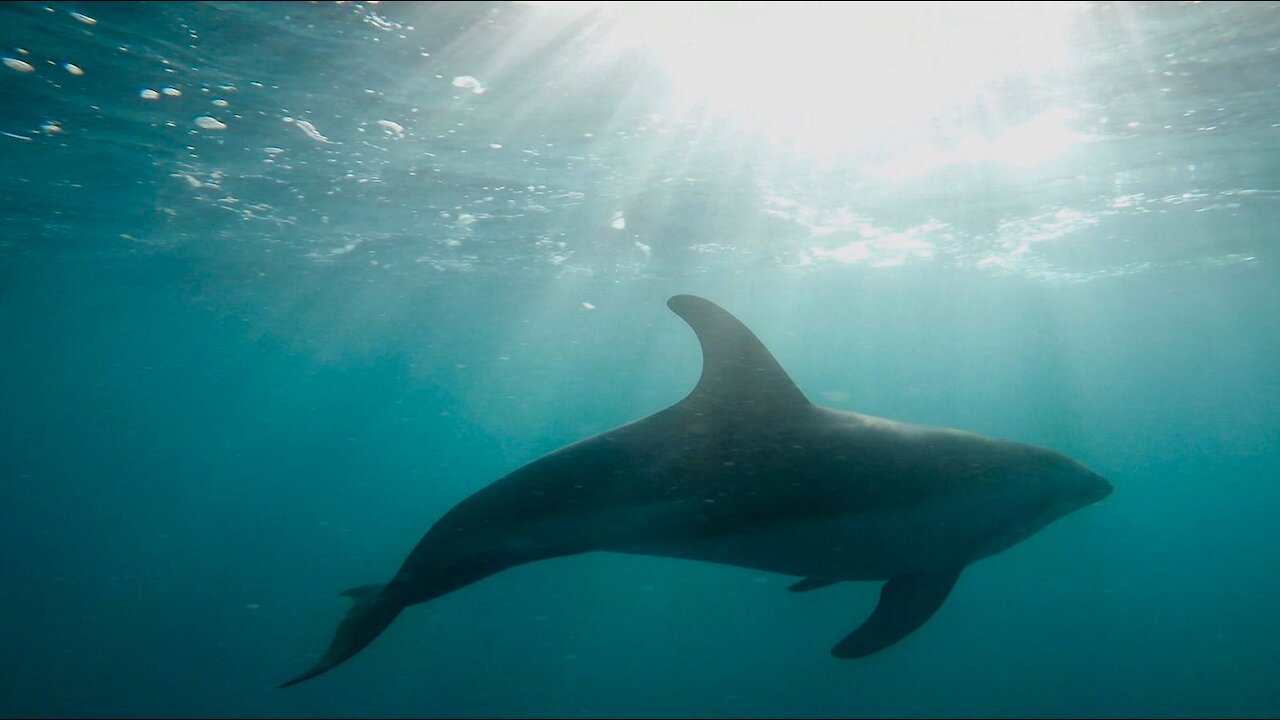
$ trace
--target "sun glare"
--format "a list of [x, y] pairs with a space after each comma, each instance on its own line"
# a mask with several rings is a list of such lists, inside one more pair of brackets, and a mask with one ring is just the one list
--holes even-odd
[[[713, 117], [795, 148], [828, 153], [881, 145], [928, 133], [930, 125], [953, 110], [974, 106], [995, 83], [1015, 79], [1036, 82], [1067, 67], [1070, 57], [1067, 29], [1072, 15], [1082, 9], [1078, 4], [1053, 2], [905, 3], [790, 2], [766, 3], [563, 3], [568, 7], [589, 7], [606, 14], [610, 30], [607, 41], [618, 48], [645, 52], [665, 66], [671, 79], [674, 111]], [[990, 145], [993, 160], [1031, 164], [1047, 156], [1044, 145], [988, 137], [966, 142]], [[1056, 148], [1069, 136], [1059, 133]]]

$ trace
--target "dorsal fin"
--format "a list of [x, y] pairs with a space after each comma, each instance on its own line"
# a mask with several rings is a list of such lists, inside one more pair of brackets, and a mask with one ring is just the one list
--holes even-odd
[[733, 405], [740, 409], [759, 408], [774, 411], [807, 406], [808, 401], [770, 352], [750, 330], [731, 314], [710, 301], [691, 295], [677, 295], [668, 300], [668, 307], [688, 323], [697, 335], [703, 351], [703, 368], [699, 383], [683, 402], [715, 405]]

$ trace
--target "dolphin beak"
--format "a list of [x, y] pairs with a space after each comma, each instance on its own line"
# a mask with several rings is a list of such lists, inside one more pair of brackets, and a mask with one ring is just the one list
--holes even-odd
[[1101, 476], [1096, 474], [1091, 474], [1089, 486], [1089, 495], [1091, 499], [1091, 503], [1099, 502], [1109, 496], [1114, 492], [1114, 488], [1113, 484]]

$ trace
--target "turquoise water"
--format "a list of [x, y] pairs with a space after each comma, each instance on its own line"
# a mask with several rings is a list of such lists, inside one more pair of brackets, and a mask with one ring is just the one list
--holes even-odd
[[[1016, 65], [959, 93], [927, 82], [961, 61], [940, 55], [886, 91], [892, 72], [940, 49], [922, 45], [897, 62], [863, 59], [736, 79], [748, 91], [728, 100], [691, 76], [724, 88], [746, 54], [695, 71], [658, 59], [660, 43], [603, 10], [498, 4], [35, 3], [0, 5], [0, 163], [0, 715], [9, 716], [1274, 716], [1280, 713], [1279, 525], [1280, 329], [1280, 5], [1265, 3], [1077, 5], [1066, 17], [1068, 58], [1031, 73]], [[696, 293], [724, 305], [757, 333], [810, 398], [827, 406], [1052, 446], [1113, 480], [1115, 495], [968, 569], [937, 616], [901, 644], [862, 661], [835, 661], [827, 651], [875, 606], [878, 584], [852, 583], [801, 595], [784, 591], [793, 578], [716, 565], [609, 553], [521, 566], [406, 613], [369, 649], [329, 674], [285, 691], [273, 688], [314, 662], [346, 608], [341, 589], [388, 579], [425, 530], [459, 500], [542, 453], [669, 406], [694, 386], [700, 362], [696, 338], [664, 304], [673, 293]]]

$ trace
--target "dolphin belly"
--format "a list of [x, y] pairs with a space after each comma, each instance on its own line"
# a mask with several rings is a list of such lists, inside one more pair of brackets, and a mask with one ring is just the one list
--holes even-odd
[[980, 556], [992, 528], [975, 522], [965, 503], [949, 502], [900, 509], [821, 517], [724, 533], [675, 539], [661, 538], [603, 549], [632, 554], [641, 554], [710, 562], [789, 575], [863, 581], [886, 580], [905, 573], [925, 574], [962, 566]]

